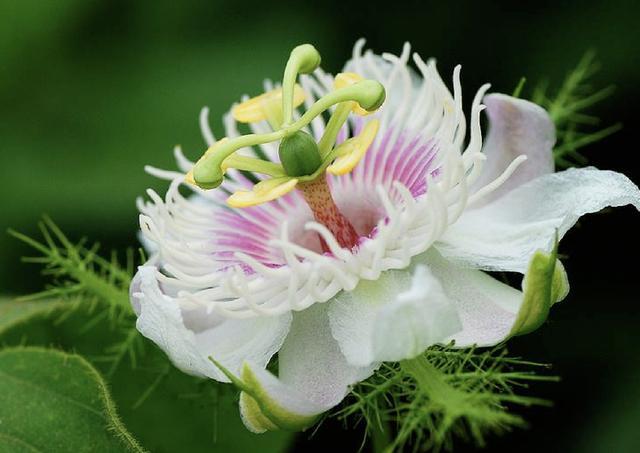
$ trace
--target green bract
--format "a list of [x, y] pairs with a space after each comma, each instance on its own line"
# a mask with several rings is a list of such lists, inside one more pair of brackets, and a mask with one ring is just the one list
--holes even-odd
[[563, 265], [557, 258], [557, 241], [551, 254], [536, 252], [531, 261], [523, 282], [524, 300], [510, 333], [511, 336], [527, 334], [535, 330], [542, 325], [547, 318], [552, 305], [562, 300], [568, 295], [569, 289], [568, 279]]
[[[313, 425], [324, 410], [315, 407], [310, 412], [301, 407], [300, 413], [291, 408], [287, 408], [287, 402], [296, 404], [295, 398], [287, 398], [286, 393], [279, 393], [277, 388], [269, 390], [269, 373], [264, 371], [258, 371], [259, 375], [245, 362], [240, 379], [212, 358], [210, 359], [229, 379], [241, 392], [240, 402], [241, 414], [246, 425], [255, 432], [260, 433], [270, 430], [281, 429], [295, 431], [301, 431]], [[280, 386], [275, 376], [270, 383], [276, 387]]]

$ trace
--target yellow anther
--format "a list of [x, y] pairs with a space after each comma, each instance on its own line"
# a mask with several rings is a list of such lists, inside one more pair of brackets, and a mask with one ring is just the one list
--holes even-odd
[[287, 177], [281, 177], [279, 178], [274, 178], [262, 181], [254, 186], [251, 191], [238, 191], [231, 195], [227, 200], [228, 205], [235, 208], [243, 208], [257, 205], [274, 200], [285, 195], [295, 188], [299, 179]]
[[359, 135], [346, 141], [336, 149], [338, 156], [332, 164], [327, 168], [327, 172], [336, 175], [343, 175], [352, 171], [365, 154], [374, 140], [379, 128], [379, 120], [372, 120], [367, 123]]
[[[360, 74], [349, 72], [337, 74], [334, 81], [334, 86], [337, 90], [354, 84], [365, 79], [359, 75]], [[364, 116], [368, 115], [372, 113], [362, 108], [359, 104], [355, 103], [355, 107], [351, 110], [356, 114], [360, 116]]]
[[344, 73], [340, 73], [336, 75], [334, 82], [334, 86], [337, 90], [354, 84], [365, 79], [357, 73], [349, 72]]
[[[268, 119], [269, 111], [271, 109], [277, 108], [281, 111], [282, 95], [282, 89], [278, 88], [267, 92], [236, 105], [232, 110], [233, 117], [238, 121], [244, 123], [250, 123], [262, 121]], [[305, 92], [297, 83], [294, 88], [294, 108], [302, 104], [305, 98]]]

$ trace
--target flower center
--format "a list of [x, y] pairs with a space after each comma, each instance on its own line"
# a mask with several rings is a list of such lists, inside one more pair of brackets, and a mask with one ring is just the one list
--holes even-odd
[[[335, 77], [335, 89], [319, 99], [298, 116], [294, 115], [295, 109], [302, 105], [306, 93], [295, 83], [299, 74], [309, 74], [320, 65], [320, 55], [313, 46], [306, 44], [294, 48], [286, 65], [282, 82], [282, 87], [248, 100], [234, 107], [232, 113], [236, 121], [248, 123], [267, 121], [271, 127], [271, 132], [252, 134], [221, 140], [210, 147], [186, 176], [187, 181], [204, 189], [212, 189], [222, 185], [227, 169], [256, 172], [267, 176], [251, 189], [234, 192], [226, 201], [229, 205], [238, 209], [271, 201], [282, 196], [297, 187], [301, 191], [317, 222], [325, 226], [333, 235], [341, 247], [350, 249], [358, 243], [359, 237], [354, 227], [338, 209], [331, 195], [325, 173], [341, 176], [351, 172], [362, 158], [374, 140], [380, 124], [376, 118], [366, 122], [358, 134], [341, 143], [336, 143], [339, 132], [345, 125], [351, 113], [363, 116], [376, 111], [383, 103], [386, 95], [384, 87], [376, 80], [366, 80], [354, 73], [341, 73]], [[236, 155], [237, 150], [278, 141], [278, 163], [244, 155]], [[332, 108], [330, 119], [325, 126], [322, 136], [317, 138], [304, 131], [312, 120]], [[330, 249], [321, 237], [322, 248], [326, 252]]]
[[[316, 221], [329, 229], [341, 247], [351, 249], [358, 243], [359, 237], [354, 227], [344, 215], [339, 210], [334, 201], [327, 183], [325, 175], [321, 175], [316, 179], [312, 181], [300, 184], [298, 187], [302, 193], [306, 202], [312, 211]], [[324, 252], [330, 251], [324, 240], [320, 237], [322, 248]]]

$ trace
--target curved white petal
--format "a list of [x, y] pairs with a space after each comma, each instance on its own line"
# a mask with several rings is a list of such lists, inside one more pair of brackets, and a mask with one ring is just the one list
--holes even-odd
[[314, 421], [317, 416], [335, 406], [346, 396], [349, 386], [366, 378], [375, 370], [374, 366], [358, 367], [347, 363], [331, 333], [326, 305], [315, 305], [305, 310], [295, 314], [290, 332], [278, 355], [278, 377], [247, 362], [240, 378], [239, 386], [245, 393], [240, 403], [243, 420], [249, 429], [260, 432], [270, 429], [269, 422], [275, 427], [293, 429], [303, 429]]
[[504, 94], [493, 93], [484, 97], [483, 102], [487, 107], [486, 111], [489, 118], [489, 131], [483, 147], [483, 152], [487, 158], [480, 176], [474, 187], [478, 189], [492, 182], [509, 166], [514, 159], [521, 155], [525, 155], [527, 159], [514, 173], [507, 181], [483, 200], [484, 204], [496, 199], [517, 187], [537, 177], [554, 171], [554, 162], [552, 150], [555, 140], [555, 127], [547, 112], [541, 107], [529, 101], [512, 97]]
[[212, 357], [235, 373], [239, 373], [243, 362], [247, 360], [264, 369], [270, 359], [279, 349], [283, 343], [291, 322], [291, 314], [286, 314], [275, 317], [262, 317], [243, 320], [222, 318], [214, 313], [208, 314], [203, 309], [192, 311], [182, 310], [180, 305], [167, 288], [161, 286], [156, 277], [157, 268], [151, 264], [140, 267], [134, 281], [140, 289], [132, 295], [132, 300], [139, 310], [137, 328], [143, 335], [157, 344], [169, 357], [176, 366], [186, 372], [197, 376], [208, 377], [224, 382], [229, 382], [227, 377], [207, 358]]
[[431, 345], [444, 342], [446, 338], [460, 330], [461, 326], [455, 307], [446, 297], [439, 282], [431, 274], [427, 267], [419, 265], [411, 275], [411, 270], [387, 271], [376, 281], [362, 281], [354, 291], [340, 293], [330, 305], [329, 314], [333, 335], [339, 343], [342, 351], [349, 362], [355, 365], [364, 366], [377, 362], [388, 361], [397, 361], [414, 357], [421, 353]]
[[347, 392], [348, 386], [369, 376], [373, 371], [374, 367], [368, 366], [353, 366], [347, 362], [331, 332], [327, 305], [318, 304], [295, 314], [291, 329], [279, 353], [279, 377], [282, 382], [303, 393], [313, 402], [328, 407], [332, 407], [342, 400]]
[[447, 258], [465, 266], [489, 270], [515, 271], [523, 273], [531, 256], [538, 249], [549, 250], [557, 229], [560, 238], [585, 214], [596, 212], [606, 207], [615, 207], [630, 204], [640, 210], [640, 189], [623, 174], [592, 168], [568, 170], [539, 177], [515, 189], [499, 199], [481, 208], [465, 212], [457, 222], [451, 226], [435, 247]]
[[562, 264], [557, 261], [555, 249], [550, 255], [539, 252], [532, 256], [526, 276], [523, 280], [523, 291], [517, 290], [495, 279], [484, 272], [457, 266], [445, 259], [433, 250], [420, 257], [442, 284], [445, 293], [458, 312], [462, 325], [462, 329], [449, 337], [444, 343], [455, 341], [455, 346], [460, 348], [472, 346], [493, 346], [512, 336], [527, 333], [536, 329], [546, 320], [551, 306], [565, 297], [568, 292], [568, 281]]

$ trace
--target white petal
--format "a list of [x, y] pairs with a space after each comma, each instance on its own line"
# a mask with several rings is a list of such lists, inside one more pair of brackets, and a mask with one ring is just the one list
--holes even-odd
[[263, 369], [283, 343], [291, 321], [291, 314], [286, 314], [275, 317], [260, 317], [244, 320], [223, 318], [214, 314], [208, 314], [203, 310], [183, 312], [176, 299], [168, 295], [171, 291], [162, 290], [156, 277], [157, 267], [150, 265], [140, 267], [134, 280], [139, 284], [139, 291], [133, 299], [139, 306], [137, 328], [143, 335], [156, 343], [169, 357], [176, 366], [186, 372], [197, 376], [208, 377], [224, 382], [228, 382], [227, 377], [209, 361], [208, 357], [212, 357], [234, 373], [239, 373], [243, 362], [247, 359]]
[[448, 298], [455, 307], [460, 317], [463, 328], [447, 339], [444, 343], [454, 340], [456, 347], [481, 346], [492, 346], [501, 342], [514, 335], [524, 334], [536, 329], [546, 320], [550, 307], [565, 297], [568, 292], [568, 284], [563, 266], [556, 258], [555, 252], [549, 255], [539, 252], [532, 257], [527, 274], [523, 282], [524, 293], [500, 282], [482, 271], [464, 268], [454, 265], [432, 250], [420, 258], [440, 281]]
[[270, 372], [260, 368], [253, 367], [249, 362], [245, 362], [241, 377], [236, 383], [242, 390], [239, 403], [239, 407], [243, 422], [250, 431], [260, 433], [270, 430], [283, 429], [298, 431], [304, 430], [313, 424], [320, 415], [332, 407], [319, 404], [309, 399], [305, 393], [292, 386], [285, 384]]
[[529, 101], [497, 93], [486, 95], [483, 101], [487, 108], [487, 114], [489, 118], [489, 132], [483, 147], [483, 152], [487, 158], [481, 175], [473, 188], [478, 189], [495, 180], [509, 165], [516, 158], [521, 155], [526, 155], [527, 159], [503, 185], [483, 200], [485, 204], [500, 197], [515, 188], [537, 177], [554, 171], [554, 162], [552, 150], [555, 140], [555, 127], [547, 112], [541, 107]]
[[279, 353], [279, 377], [282, 382], [303, 393], [314, 403], [327, 407], [332, 407], [341, 401], [348, 391], [348, 386], [367, 377], [372, 373], [374, 368], [369, 366], [362, 367], [350, 365], [345, 358], [331, 332], [328, 314], [328, 308], [326, 304], [316, 304], [311, 307], [295, 314], [291, 329]]
[[468, 211], [450, 228], [436, 245], [442, 255], [462, 265], [488, 270], [518, 271], [523, 273], [532, 254], [538, 249], [549, 250], [557, 228], [560, 238], [585, 214], [596, 212], [606, 207], [615, 207], [631, 204], [640, 210], [640, 189], [625, 176], [619, 173], [588, 168], [580, 169], [571, 169], [561, 172], [542, 176], [513, 190], [501, 198], [479, 209]]
[[507, 337], [515, 320], [522, 301], [522, 293], [517, 290], [499, 282], [483, 272], [475, 270], [460, 268], [449, 263], [432, 253], [427, 261], [432, 272], [440, 279], [448, 296], [455, 304], [464, 328], [458, 333], [450, 338], [456, 341], [456, 346], [463, 347], [473, 345], [486, 346], [498, 343]]
[[238, 385], [245, 393], [240, 402], [243, 419], [248, 428], [256, 432], [260, 432], [277, 427], [288, 429], [304, 429], [314, 422], [317, 416], [338, 404], [346, 395], [350, 385], [369, 377], [376, 367], [358, 367], [348, 364], [331, 334], [326, 304], [317, 304], [305, 310], [296, 313], [288, 336], [278, 355], [279, 378], [247, 362], [243, 370]]
[[455, 307], [451, 304], [443, 292], [442, 287], [425, 266], [418, 266], [411, 276], [411, 270], [389, 271], [383, 273], [377, 281], [362, 281], [354, 291], [340, 293], [330, 305], [329, 314], [333, 335], [339, 342], [342, 352], [351, 364], [362, 366], [384, 361], [397, 361], [414, 357], [432, 345], [443, 342], [447, 337], [460, 330], [461, 326]]

